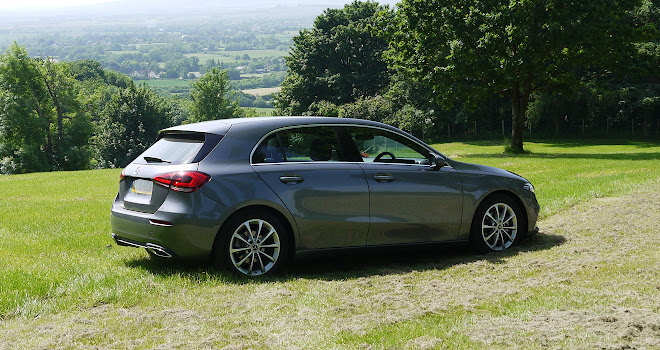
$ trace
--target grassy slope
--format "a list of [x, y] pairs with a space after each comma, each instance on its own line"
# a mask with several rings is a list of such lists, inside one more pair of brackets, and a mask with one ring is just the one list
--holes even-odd
[[[594, 144], [583, 146], [566, 143], [527, 143], [532, 155], [501, 157], [501, 145], [436, 144], [435, 148], [469, 162], [499, 166], [526, 176], [536, 185], [545, 218], [540, 224], [543, 234], [508, 253], [480, 256], [462, 248], [449, 247], [439, 251], [379, 252], [303, 258], [286, 276], [264, 282], [242, 282], [203, 266], [181, 266], [153, 263], [142, 250], [114, 246], [109, 237], [109, 208], [116, 189], [119, 170], [32, 174], [0, 177], [0, 285], [0, 348], [67, 347], [94, 346], [124, 348], [174, 347], [189, 344], [199, 347], [233, 345], [240, 347], [310, 347], [360, 348], [370, 344], [378, 348], [479, 347], [485, 344], [495, 347], [541, 348], [545, 346], [586, 347], [614, 344], [645, 346], [658, 339], [660, 305], [658, 272], [660, 267], [658, 222], [660, 213], [660, 144], [640, 143], [621, 145]], [[634, 189], [635, 193], [622, 198], [592, 198], [624, 194]]]

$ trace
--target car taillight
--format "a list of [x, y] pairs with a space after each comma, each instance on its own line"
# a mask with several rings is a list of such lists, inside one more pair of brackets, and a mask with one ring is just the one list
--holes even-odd
[[174, 191], [184, 192], [188, 193], [196, 191], [210, 180], [211, 176], [202, 172], [192, 171], [181, 171], [177, 172], [173, 172], [159, 175], [152, 179], [158, 184], [168, 188]]
[[119, 180], [120, 182], [124, 179], [125, 175], [125, 171], [123, 168], [120, 175], [120, 179]]

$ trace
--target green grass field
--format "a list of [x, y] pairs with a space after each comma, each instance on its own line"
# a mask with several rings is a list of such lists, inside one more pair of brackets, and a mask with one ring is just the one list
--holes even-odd
[[457, 245], [430, 249], [403, 249], [357, 253], [325, 254], [303, 257], [282, 276], [263, 281], [243, 281], [204, 265], [181, 265], [151, 261], [143, 250], [115, 246], [110, 237], [110, 204], [116, 194], [119, 169], [0, 176], [0, 314], [0, 349], [65, 348], [324, 348], [347, 349], [513, 348], [526, 349], [565, 348], [658, 348], [660, 336], [660, 233], [657, 228], [660, 216], [660, 142], [552, 141], [525, 143], [530, 154], [512, 156], [502, 154], [503, 145], [489, 142], [435, 144], [435, 148], [458, 160], [501, 167], [526, 177], [535, 185], [542, 208], [539, 235], [502, 254], [479, 255]]

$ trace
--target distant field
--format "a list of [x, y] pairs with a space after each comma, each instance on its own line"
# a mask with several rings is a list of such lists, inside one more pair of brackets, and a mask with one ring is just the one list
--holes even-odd
[[261, 77], [263, 77], [267, 75], [271, 73], [245, 73], [240, 75], [242, 79], [243, 78]]
[[273, 111], [275, 111], [275, 108], [263, 108], [249, 107], [246, 109], [251, 109], [256, 111], [257, 116], [272, 116]]
[[257, 37], [260, 38], [264, 38], [273, 37], [277, 39], [289, 39], [299, 34], [299, 31], [295, 30], [296, 31], [286, 31], [281, 33], [273, 34], [258, 34]]
[[132, 54], [139, 53], [139, 51], [137, 50], [114, 50], [110, 51], [107, 51], [114, 54]]
[[172, 79], [151, 79], [149, 80], [136, 80], [136, 83], [143, 82], [147, 83], [149, 86], [166, 88], [169, 87], [190, 87], [192, 80]]
[[189, 57], [197, 56], [199, 58], [201, 63], [203, 63], [208, 60], [212, 59], [216, 61], [223, 62], [233, 62], [235, 61], [234, 56], [228, 56], [223, 54], [207, 53], [192, 53], [188, 54], [184, 54], [184, 56]]
[[219, 51], [207, 53], [193, 53], [183, 54], [187, 57], [197, 56], [200, 60], [200, 62], [205, 62], [206, 60], [213, 59], [217, 61], [224, 62], [231, 62], [235, 61], [235, 56], [242, 56], [247, 53], [251, 58], [276, 57], [280, 57], [286, 55], [288, 51], [270, 50], [242, 50], [240, 51]]
[[238, 55], [242, 56], [247, 53], [251, 58], [254, 57], [278, 57], [286, 55], [289, 51], [284, 51], [268, 49], [269, 50], [251, 50], [229, 51], [220, 51], [225, 54], [233, 56]]
[[250, 89], [240, 90], [245, 93], [259, 96], [263, 96], [279, 92], [281, 89], [281, 85], [280, 87], [264, 88]]
[[658, 280], [660, 235], [660, 143], [617, 140], [555, 141], [526, 142], [530, 155], [504, 155], [500, 142], [445, 143], [432, 146], [457, 160], [500, 167], [522, 175], [534, 183], [542, 210], [540, 234], [503, 253], [481, 255], [461, 246], [331, 253], [302, 257], [282, 275], [262, 281], [246, 281], [202, 264], [179, 264], [151, 260], [144, 250], [117, 246], [110, 239], [109, 207], [117, 191], [120, 169], [0, 176], [0, 274], [0, 349], [144, 349], [163, 348], [307, 349], [658, 349], [660, 300]]

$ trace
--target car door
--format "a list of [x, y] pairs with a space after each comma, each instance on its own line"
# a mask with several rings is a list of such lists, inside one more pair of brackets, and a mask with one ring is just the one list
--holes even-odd
[[345, 161], [344, 153], [339, 144], [335, 126], [307, 126], [286, 129], [271, 133], [255, 149], [252, 156], [253, 168], [257, 173], [280, 198], [294, 218], [299, 229], [301, 250], [310, 249], [365, 245], [369, 226], [369, 195], [368, 186], [362, 168], [354, 162]]
[[342, 129], [347, 132], [354, 145], [353, 152], [357, 152], [357, 159], [365, 174], [369, 186], [370, 200], [370, 227], [367, 241], [367, 245], [379, 245], [451, 240], [456, 238], [461, 224], [463, 196], [461, 182], [456, 170], [447, 165], [435, 170], [430, 167], [429, 149], [404, 135], [376, 127], [352, 126]]

